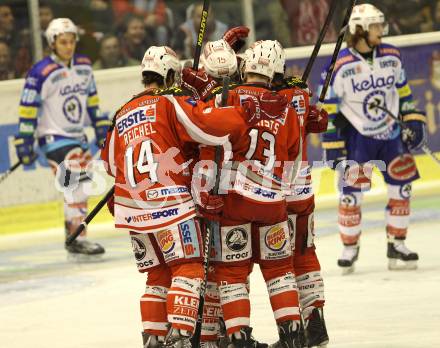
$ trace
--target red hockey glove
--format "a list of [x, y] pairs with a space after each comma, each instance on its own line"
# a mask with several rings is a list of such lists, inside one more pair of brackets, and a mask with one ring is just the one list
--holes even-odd
[[275, 119], [281, 117], [285, 111], [288, 103], [287, 98], [274, 92], [265, 92], [259, 98], [252, 96], [248, 96], [246, 99], [242, 100], [242, 105], [245, 111], [247, 117], [246, 121], [250, 124], [255, 124], [261, 120], [270, 119]]
[[200, 192], [199, 213], [204, 217], [208, 219], [217, 221], [219, 219], [219, 215], [222, 213], [224, 204], [223, 197], [220, 195], [209, 194], [208, 192], [204, 191], [205, 192]]
[[235, 52], [237, 52], [243, 47], [245, 43], [244, 39], [248, 37], [249, 31], [250, 31], [248, 27], [244, 26], [239, 26], [231, 29], [230, 29], [224, 33], [223, 38], [231, 47]]
[[328, 120], [328, 115], [327, 111], [318, 107], [314, 105], [312, 105], [311, 104], [309, 113], [306, 119], [306, 132], [307, 134], [312, 133], [322, 133], [326, 131], [327, 130]]
[[182, 85], [193, 93], [194, 98], [202, 100], [206, 100], [207, 97], [210, 96], [212, 90], [219, 85], [218, 83], [203, 70], [196, 71], [191, 68], [184, 68], [182, 71]]
[[106, 203], [107, 205], [107, 207], [112, 216], [114, 216], [114, 194], [113, 194]]

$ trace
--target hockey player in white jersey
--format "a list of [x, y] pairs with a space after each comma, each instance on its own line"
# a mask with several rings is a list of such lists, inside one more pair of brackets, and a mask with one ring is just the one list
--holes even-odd
[[[411, 183], [419, 177], [414, 159], [410, 152], [419, 148], [426, 141], [425, 115], [415, 109], [412, 94], [405, 75], [399, 49], [391, 45], [382, 43], [382, 36], [387, 34], [388, 28], [383, 13], [371, 4], [355, 5], [349, 24], [348, 48], [342, 50], [337, 60], [329, 92], [324, 103], [325, 108], [329, 114], [329, 125], [323, 139], [326, 160], [332, 160], [337, 163], [345, 159], [349, 160], [344, 168], [339, 208], [339, 228], [344, 248], [338, 263], [345, 273], [353, 272], [354, 262], [358, 259], [361, 228], [361, 207], [363, 192], [369, 190], [371, 182], [372, 161], [378, 164], [388, 188], [388, 202], [385, 212], [389, 265], [390, 269], [400, 268], [396, 261], [403, 261], [403, 267], [415, 269], [417, 265], [418, 254], [408, 249], [405, 244], [410, 212]], [[403, 122], [414, 132], [413, 136], [408, 137], [386, 110], [401, 115]]]
[[[74, 232], [87, 214], [87, 194], [84, 189], [84, 185], [90, 178], [90, 174], [86, 170], [91, 158], [88, 141], [84, 133], [84, 128], [90, 120], [95, 130], [97, 146], [101, 146], [105, 139], [107, 129], [110, 123], [106, 116], [100, 114], [98, 97], [90, 60], [85, 56], [74, 53], [79, 36], [75, 25], [69, 18], [58, 18], [51, 21], [46, 31], [46, 37], [53, 53], [38, 62], [30, 69], [27, 75], [19, 106], [19, 132], [16, 136], [15, 143], [17, 154], [23, 165], [30, 165], [36, 158], [34, 151], [34, 143], [37, 142], [56, 175], [57, 187], [62, 189], [64, 194], [64, 215], [66, 236]], [[101, 245], [88, 241], [84, 233], [74, 243], [67, 247], [68, 255], [87, 260], [98, 258], [105, 252]]]

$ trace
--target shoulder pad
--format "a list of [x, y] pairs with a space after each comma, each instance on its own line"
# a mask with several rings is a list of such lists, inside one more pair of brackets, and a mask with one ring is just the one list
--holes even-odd
[[167, 95], [182, 96], [189, 95], [187, 94], [189, 93], [182, 89], [183, 88], [173, 86], [174, 87], [165, 88], [154, 91], [153, 95]]

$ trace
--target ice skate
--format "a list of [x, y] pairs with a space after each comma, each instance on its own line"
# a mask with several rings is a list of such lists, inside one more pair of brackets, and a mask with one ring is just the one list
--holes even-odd
[[243, 327], [240, 331], [236, 332], [235, 332], [231, 338], [231, 342], [228, 347], [229, 348], [268, 348], [268, 345], [264, 343], [260, 343], [253, 338], [252, 335], [252, 328], [250, 327]]
[[200, 348], [219, 348], [219, 345], [217, 341], [204, 341], [200, 342]]
[[309, 319], [305, 321], [305, 329], [306, 343], [306, 347], [319, 347], [323, 348], [327, 347], [329, 340], [328, 336], [322, 308], [315, 308], [312, 313]]
[[173, 328], [172, 327], [165, 338], [165, 341], [163, 347], [176, 348], [191, 348], [192, 346], [190, 339], [191, 338], [190, 334], [185, 331], [186, 330], [181, 330]]
[[145, 332], [142, 333], [143, 341], [143, 348], [159, 348], [164, 347], [164, 343], [159, 340], [158, 336], [152, 335]]
[[218, 344], [219, 348], [228, 348], [228, 347], [230, 343], [229, 338], [226, 332], [226, 328], [225, 326], [224, 319], [221, 317], [219, 317], [219, 325]]
[[301, 331], [301, 326], [292, 321], [286, 321], [278, 325], [279, 339], [280, 340], [270, 346], [270, 348], [302, 348], [304, 343], [302, 338]]
[[417, 262], [419, 258], [417, 253], [412, 251], [407, 248], [403, 240], [388, 241], [387, 255], [388, 259], [388, 270], [413, 270], [417, 269]]
[[355, 262], [358, 258], [359, 252], [359, 248], [360, 248], [359, 244], [354, 244], [356, 245], [344, 245], [344, 246], [341, 257], [338, 260], [338, 266], [342, 268], [342, 271], [343, 275], [346, 275], [354, 272], [354, 266]]
[[65, 245], [65, 249], [67, 250], [68, 254], [68, 260], [72, 261], [87, 262], [91, 262], [102, 261], [102, 257], [106, 250], [99, 244], [95, 242], [88, 241], [87, 239], [82, 239], [73, 241], [73, 243], [69, 245]]

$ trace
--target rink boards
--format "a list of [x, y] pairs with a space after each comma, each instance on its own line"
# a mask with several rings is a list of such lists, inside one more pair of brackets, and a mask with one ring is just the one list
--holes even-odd
[[[61, 193], [55, 190], [54, 179], [43, 156], [39, 156], [37, 163], [26, 170], [20, 168], [1, 184], [2, 193], [0, 197], [0, 234], [61, 226], [63, 213]], [[420, 109], [427, 110], [429, 139], [430, 147], [440, 152], [440, 33], [429, 33], [402, 37], [389, 38], [387, 41], [401, 47], [404, 61], [408, 71], [408, 76]], [[104, 70], [95, 72], [102, 110], [111, 114], [123, 103], [142, 89], [138, 67], [125, 68]], [[12, 80], [0, 83], [0, 105], [2, 105], [2, 116], [0, 120], [0, 175], [17, 161], [13, 144], [13, 136], [17, 131], [17, 109], [24, 80]], [[417, 162], [422, 178], [414, 184], [415, 194], [436, 192], [440, 178], [440, 167], [424, 155], [417, 157]], [[314, 190], [318, 195], [318, 206], [336, 204], [335, 182], [333, 172], [328, 169], [313, 169]], [[297, 73], [304, 67], [313, 47], [287, 49], [287, 65], [290, 72]], [[311, 88], [315, 89], [322, 69], [333, 49], [334, 45], [323, 45], [310, 79]], [[309, 151], [312, 160], [320, 160], [321, 156], [319, 138], [315, 135], [309, 137]], [[376, 173], [374, 183], [375, 188], [369, 198], [373, 200], [384, 195], [384, 187], [379, 173]], [[96, 197], [91, 199], [90, 205], [93, 206], [108, 187], [93, 187], [90, 193]], [[97, 221], [111, 219], [106, 212], [97, 216]], [[90, 142], [94, 144], [93, 131], [89, 130]], [[96, 175], [106, 177], [101, 168]], [[96, 152], [97, 148], [92, 145], [92, 152]]]

